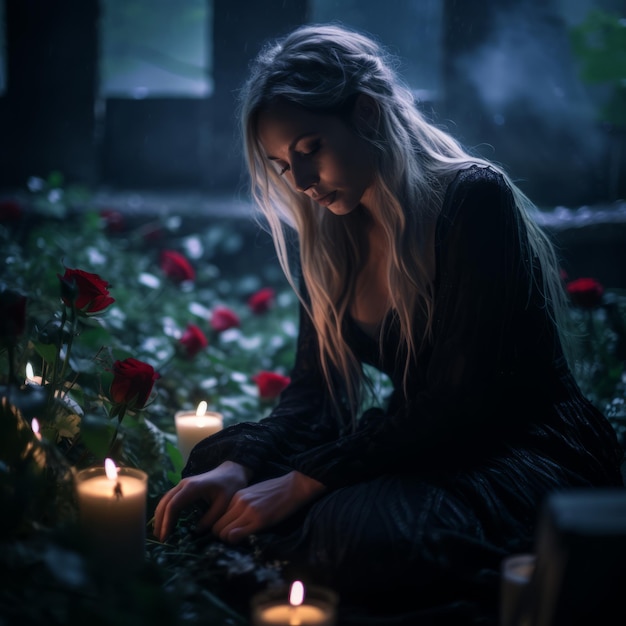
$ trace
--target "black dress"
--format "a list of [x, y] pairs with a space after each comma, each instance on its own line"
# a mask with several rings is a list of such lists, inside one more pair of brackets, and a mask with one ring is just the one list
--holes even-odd
[[295, 469], [324, 483], [329, 491], [300, 515], [262, 536], [268, 555], [285, 558], [305, 575], [340, 592], [343, 624], [497, 624], [500, 561], [508, 554], [532, 550], [538, 511], [547, 492], [566, 487], [623, 485], [620, 469], [622, 451], [610, 423], [581, 393], [565, 361], [557, 333], [537, 287], [539, 276], [510, 190], [500, 175], [488, 168], [473, 166], [459, 173], [448, 188], [436, 230], [436, 267], [433, 339], [420, 350], [408, 384], [410, 401], [402, 401], [403, 352], [398, 353], [397, 331], [392, 314], [386, 323], [385, 354], [379, 354], [378, 344], [349, 321], [345, 329], [351, 346], [362, 360], [387, 374], [396, 388], [385, 407], [367, 410], [352, 433], [347, 421], [333, 416], [318, 366], [316, 336], [306, 314], [301, 315], [297, 355], [291, 382], [270, 416], [257, 423], [236, 424], [196, 445], [183, 475], [202, 473], [229, 459], [251, 467], [257, 481]]

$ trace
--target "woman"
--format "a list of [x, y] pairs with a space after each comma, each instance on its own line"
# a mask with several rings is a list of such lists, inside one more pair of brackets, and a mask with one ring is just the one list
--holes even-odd
[[[503, 556], [532, 549], [537, 512], [548, 491], [569, 487], [622, 485], [620, 466], [622, 453], [610, 424], [580, 393], [564, 357], [561, 319], [565, 303], [556, 258], [550, 243], [530, 217], [531, 203], [498, 167], [465, 153], [451, 137], [424, 120], [375, 41], [337, 26], [305, 26], [259, 53], [241, 97], [245, 149], [255, 198], [269, 224], [283, 270], [301, 300], [300, 331], [292, 379], [269, 418], [233, 426], [195, 446], [179, 484], [164, 496], [155, 512], [155, 535], [165, 541], [182, 510], [201, 499], [208, 507], [198, 527], [234, 545], [254, 533], [263, 538], [269, 554], [285, 557], [339, 592], [343, 601], [371, 614], [410, 613], [406, 623], [494, 623], [497, 611], [499, 568]], [[393, 383], [393, 393], [379, 406], [371, 406], [364, 365], [380, 369]], [[298, 257], [291, 259], [290, 233], [297, 234]]]

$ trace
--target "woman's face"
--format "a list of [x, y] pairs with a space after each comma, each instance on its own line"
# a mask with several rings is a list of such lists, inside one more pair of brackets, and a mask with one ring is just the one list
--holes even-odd
[[[294, 189], [305, 194], [338, 216], [348, 214], [360, 205], [367, 207], [371, 201], [374, 176], [373, 148], [337, 116], [316, 114], [281, 100], [259, 114], [257, 130], [262, 149], [272, 164]], [[354, 116], [358, 114], [359, 101], [357, 100]]]

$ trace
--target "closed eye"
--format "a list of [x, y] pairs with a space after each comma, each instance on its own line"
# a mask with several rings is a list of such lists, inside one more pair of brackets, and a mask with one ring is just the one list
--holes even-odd
[[[298, 157], [302, 158], [306, 158], [314, 156], [321, 148], [321, 143], [318, 139], [312, 145], [307, 147], [306, 149], [296, 150], [295, 153]], [[268, 156], [267, 158], [272, 161], [276, 162], [279, 167], [278, 174], [279, 176], [283, 176], [287, 172], [291, 170], [290, 165], [286, 164], [282, 165], [278, 163], [278, 159], [274, 157]]]
[[320, 149], [321, 143], [319, 140], [313, 143], [307, 150], [301, 150], [297, 152], [299, 155], [304, 156], [310, 156], [314, 154]]

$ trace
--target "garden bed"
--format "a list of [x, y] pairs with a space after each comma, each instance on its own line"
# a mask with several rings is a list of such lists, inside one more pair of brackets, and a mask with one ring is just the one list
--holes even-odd
[[[4, 400], [0, 406], [0, 504], [2, 508], [0, 562], [6, 581], [0, 593], [0, 624], [155, 624], [247, 624], [251, 594], [284, 577], [285, 563], [263, 563], [254, 537], [235, 549], [211, 538], [194, 536], [193, 527], [198, 511], [190, 511], [165, 545], [151, 536], [147, 518], [146, 561], [135, 577], [109, 570], [89, 553], [77, 525], [72, 482], [77, 471], [112, 456], [118, 464], [141, 468], [149, 477], [148, 518], [162, 494], [179, 480], [183, 459], [176, 445], [174, 414], [181, 409], [192, 410], [202, 401], [223, 414], [225, 426], [241, 421], [257, 421], [270, 412], [280, 387], [263, 389], [258, 375], [265, 371], [285, 380], [293, 360], [297, 330], [297, 302], [281, 273], [271, 242], [245, 211], [231, 213], [224, 203], [174, 210], [166, 205], [115, 206], [85, 192], [64, 191], [52, 181], [43, 181], [27, 195], [0, 211], [0, 244], [6, 264], [0, 283], [1, 304], [10, 292], [26, 299], [25, 325], [11, 336], [4, 324], [0, 360], [0, 384]], [[571, 319], [583, 339], [574, 371], [584, 391], [609, 417], [623, 441], [625, 431], [626, 296], [619, 285], [601, 285], [589, 297], [572, 301]], [[64, 283], [58, 279], [69, 268], [100, 275], [114, 301], [95, 314], [79, 316], [71, 326], [72, 309], [62, 302]], [[144, 406], [124, 405], [111, 396], [115, 362], [133, 358], [149, 365], [159, 375]], [[35, 376], [52, 381], [68, 402], [33, 405], [21, 398], [38, 390]], [[41, 422], [41, 440], [31, 430], [34, 411]], [[71, 352], [66, 338], [59, 329], [72, 333]], [[20, 389], [18, 396], [8, 391], [12, 384]]]

